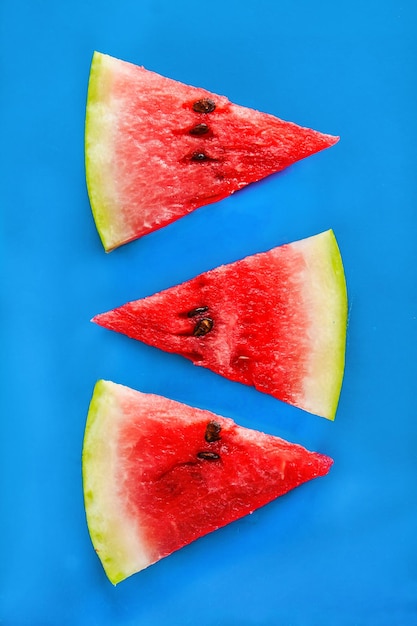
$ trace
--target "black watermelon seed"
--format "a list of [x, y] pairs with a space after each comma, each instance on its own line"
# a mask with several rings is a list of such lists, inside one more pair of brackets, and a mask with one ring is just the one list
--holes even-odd
[[191, 156], [191, 161], [196, 162], [203, 162], [213, 160], [203, 152], [194, 152]]
[[219, 423], [213, 420], [208, 423], [206, 429], [205, 436], [205, 440], [209, 443], [211, 443], [219, 440], [220, 439], [220, 435], [221, 427]]
[[220, 458], [219, 454], [212, 452], [207, 451], [203, 451], [196, 454], [199, 459], [211, 461], [219, 460]]
[[207, 134], [210, 130], [207, 124], [203, 123], [199, 124], [198, 124], [189, 130], [189, 134], [195, 136], [201, 136]]
[[194, 102], [193, 107], [192, 107], [195, 112], [207, 114], [212, 112], [215, 110], [216, 106], [214, 101], [208, 98], [204, 98]]
[[203, 307], [198, 307], [194, 309], [189, 311], [187, 314], [188, 317], [193, 317], [200, 314], [205, 312], [208, 310], [208, 306], [201, 306]]
[[210, 332], [212, 330], [213, 326], [213, 320], [210, 318], [205, 318], [201, 319], [196, 325], [193, 332], [193, 336], [198, 337], [203, 336]]

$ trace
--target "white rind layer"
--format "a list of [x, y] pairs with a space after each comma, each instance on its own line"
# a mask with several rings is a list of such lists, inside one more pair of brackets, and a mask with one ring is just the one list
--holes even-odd
[[[118, 111], [115, 99], [112, 95], [112, 83], [116, 71], [121, 72], [124, 66], [120, 66], [112, 57], [95, 52], [92, 61], [89, 82], [86, 116], [85, 141], [85, 161], [87, 185], [92, 210], [99, 234], [106, 251], [110, 251], [112, 246], [111, 242], [115, 241], [126, 228], [121, 209], [117, 191], [114, 181], [116, 180], [113, 154], [114, 134], [117, 130]], [[114, 207], [120, 207], [117, 212]]]
[[[93, 545], [111, 582], [116, 584], [132, 574], [149, 566], [152, 562], [148, 555], [145, 543], [140, 537], [140, 528], [128, 517], [121, 514], [125, 507], [116, 481], [117, 471], [115, 471], [117, 437], [120, 427], [120, 421], [128, 418], [121, 409], [118, 400], [120, 396], [120, 386], [108, 381], [97, 381], [89, 410], [83, 446], [83, 477], [85, 506], [89, 531]], [[131, 391], [127, 388], [124, 388], [127, 395]]]
[[302, 403], [304, 409], [328, 419], [334, 419], [339, 399], [344, 370], [347, 318], [347, 295], [344, 271], [340, 252], [333, 231], [329, 230], [312, 237], [291, 244], [304, 255], [306, 278], [303, 289], [305, 308], [310, 314], [309, 337], [310, 341], [309, 374], [305, 377]]

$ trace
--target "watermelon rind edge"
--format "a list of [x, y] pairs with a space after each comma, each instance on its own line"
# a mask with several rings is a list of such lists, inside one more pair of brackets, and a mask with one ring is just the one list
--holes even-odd
[[347, 310], [348, 306], [346, 280], [341, 253], [333, 230], [330, 229], [314, 236], [291, 244], [304, 250], [311, 279], [306, 282], [307, 298], [309, 298], [312, 320], [312, 335], [323, 348], [312, 352], [312, 360], [310, 364], [310, 374], [306, 378], [304, 384], [303, 409], [334, 421], [338, 406], [344, 374], [347, 326]]
[[88, 528], [94, 548], [110, 581], [115, 585], [137, 571], [146, 568], [151, 563], [138, 529], [132, 529], [132, 523], [121, 516], [118, 503], [118, 486], [114, 482], [114, 474], [113, 470], [115, 441], [117, 432], [117, 420], [122, 414], [118, 406], [117, 393], [113, 393], [113, 387], [120, 387], [111, 381], [99, 380], [95, 385], [87, 416], [82, 455], [82, 470], [84, 501]]
[[91, 208], [97, 230], [106, 253], [110, 251], [115, 247], [109, 243], [115, 241], [115, 233], [121, 226], [114, 208], [117, 204], [117, 197], [114, 185], [111, 140], [115, 125], [115, 115], [108, 103], [108, 98], [112, 77], [111, 64], [112, 58], [99, 52], [95, 51], [92, 58], [88, 86], [85, 126], [85, 159], [86, 181]]

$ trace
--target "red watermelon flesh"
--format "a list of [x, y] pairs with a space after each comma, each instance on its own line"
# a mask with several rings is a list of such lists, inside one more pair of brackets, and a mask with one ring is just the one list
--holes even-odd
[[88, 190], [95, 221], [105, 249], [109, 250], [164, 226], [203, 205], [220, 200], [244, 186], [285, 168], [295, 162], [334, 144], [338, 138], [287, 122], [268, 114], [233, 104], [226, 97], [167, 78], [138, 66], [95, 52], [91, 66], [86, 117], [86, 170]]
[[96, 385], [88, 414], [83, 451], [83, 474], [86, 514], [92, 542], [110, 580], [115, 584], [204, 535], [238, 519], [305, 482], [328, 473], [333, 461], [328, 457], [270, 435], [236, 425], [232, 420], [155, 395], [142, 393], [108, 381], [99, 381]]
[[334, 419], [343, 377], [347, 312], [346, 288], [341, 257], [333, 232], [327, 231], [313, 237], [279, 247], [206, 272], [184, 283], [143, 299], [130, 302], [111, 311], [97, 315], [92, 321], [100, 325], [166, 351], [178, 353], [192, 361], [234, 381], [250, 385], [281, 400], [330, 419]]

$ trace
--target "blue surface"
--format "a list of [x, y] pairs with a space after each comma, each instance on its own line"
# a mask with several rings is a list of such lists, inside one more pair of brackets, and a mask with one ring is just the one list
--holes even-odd
[[[214, 626], [408, 626], [417, 624], [417, 422], [416, 418], [417, 274], [417, 119], [416, 114], [417, 6], [412, 0], [270, 1], [243, 2], [214, 0], [207, 2], [154, 0], [100, 1], [2, 0], [0, 7], [2, 166], [0, 227], [2, 384], [1, 449], [1, 544], [0, 623], [9, 626], [152, 626], [156, 624]], [[242, 424], [282, 436], [333, 456], [336, 464], [327, 478], [305, 485], [249, 517], [200, 540], [114, 588], [106, 578], [90, 542], [84, 517], [80, 460], [86, 413], [95, 381], [102, 377], [229, 415]], [[215, 205], [204, 208], [158, 232], [106, 255], [102, 248], [91, 216], [84, 178], [83, 145], [85, 102], [90, 60], [94, 49], [140, 64], [171, 77], [225, 94], [232, 100], [341, 137], [339, 144]], [[350, 302], [346, 373], [337, 417], [334, 423], [295, 410], [249, 388], [231, 383], [176, 356], [165, 354], [88, 323], [94, 314], [176, 283], [221, 263], [330, 228], [334, 228], [344, 259]]]

